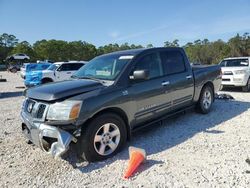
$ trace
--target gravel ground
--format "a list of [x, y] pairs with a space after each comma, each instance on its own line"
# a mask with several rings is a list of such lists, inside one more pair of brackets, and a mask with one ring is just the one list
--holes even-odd
[[[148, 128], [135, 134], [123, 151], [112, 158], [105, 161], [96, 163], [78, 162], [72, 148], [62, 159], [54, 159], [35, 146], [27, 144], [26, 139], [22, 136], [20, 127], [21, 123], [19, 115], [23, 98], [22, 94], [23, 88], [15, 88], [24, 86], [19, 74], [14, 74], [0, 71], [0, 75], [7, 79], [7, 82], [0, 82], [0, 92], [3, 92], [0, 101], [0, 187], [98, 187], [215, 187], [250, 187], [250, 164], [246, 163], [246, 159], [250, 159], [250, 142], [249, 138], [250, 132], [250, 93], [245, 93], [235, 90], [232, 92], [227, 91], [222, 93], [230, 93], [236, 100], [217, 100], [214, 104], [212, 112], [207, 115], [196, 114], [195, 112], [190, 112], [176, 118], [172, 118], [154, 128]], [[124, 180], [122, 177], [128, 162], [128, 145], [144, 148], [147, 153], [147, 162], [140, 166], [137, 173], [130, 180]]]

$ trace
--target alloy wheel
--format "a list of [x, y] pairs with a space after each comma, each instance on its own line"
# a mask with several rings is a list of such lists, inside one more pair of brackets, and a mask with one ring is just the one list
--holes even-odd
[[99, 128], [95, 135], [94, 140], [94, 147], [96, 152], [100, 155], [105, 156], [110, 154], [114, 152], [117, 148], [119, 144], [121, 134], [119, 129], [118, 126], [112, 123], [106, 123]]

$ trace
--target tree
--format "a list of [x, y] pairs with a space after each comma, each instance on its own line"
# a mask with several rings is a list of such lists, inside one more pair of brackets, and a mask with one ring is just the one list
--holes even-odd
[[153, 44], [149, 44], [145, 47], [148, 48], [153, 48], [154, 47]]
[[176, 39], [171, 42], [168, 41], [164, 42], [164, 47], [179, 47], [179, 42], [178, 44], [179, 40], [177, 39]]
[[56, 40], [52, 39], [54, 40], [45, 40], [37, 41], [33, 46], [36, 56], [37, 59], [47, 59], [55, 61], [64, 61], [69, 60], [68, 42], [61, 40]]
[[[30, 56], [32, 60], [39, 60], [49, 59], [55, 61], [78, 60], [83, 60], [88, 61], [96, 56], [116, 51], [134, 49], [139, 48], [143, 48], [143, 45], [138, 45], [126, 43], [120, 44], [110, 44], [102, 46], [97, 48], [92, 44], [81, 40], [77, 41], [73, 41], [69, 42], [61, 40], [41, 40], [37, 41], [32, 45], [25, 41], [18, 43], [18, 39], [13, 35], [4, 33], [0, 37], [0, 62], [6, 59], [7, 56], [13, 53], [24, 53]], [[198, 39], [183, 46], [191, 62], [198, 62], [204, 64], [216, 64], [220, 62], [223, 58], [231, 56], [250, 56], [250, 37], [249, 33], [245, 33], [242, 35], [238, 34], [230, 39], [226, 42], [219, 40], [211, 42], [207, 39]], [[176, 47], [180, 46], [178, 41], [180, 40], [176, 39], [172, 41], [168, 41], [164, 42], [164, 47]], [[149, 44], [145, 47], [149, 48], [153, 47], [153, 44]]]
[[7, 47], [13, 47], [18, 43], [18, 39], [13, 35], [10, 35], [6, 33], [2, 33], [4, 34], [0, 35], [0, 46]]
[[5, 60], [12, 50], [15, 45], [17, 44], [18, 40], [14, 35], [10, 35], [6, 33], [2, 33], [4, 34], [0, 35], [0, 62]]

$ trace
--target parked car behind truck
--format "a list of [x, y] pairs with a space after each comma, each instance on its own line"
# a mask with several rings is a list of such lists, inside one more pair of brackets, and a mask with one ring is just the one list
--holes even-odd
[[25, 79], [26, 78], [26, 74], [31, 74], [35, 72], [36, 71], [40, 71], [45, 70], [52, 64], [48, 63], [38, 63], [40, 64], [34, 63], [27, 63], [23, 64], [23, 65], [20, 70], [20, 74], [21, 78]]
[[87, 63], [85, 62], [57, 62], [53, 64], [52, 64], [45, 70], [33, 72], [30, 72], [30, 74], [28, 74], [25, 80], [25, 85], [28, 87], [34, 86], [51, 82], [61, 81], [70, 79], [73, 74], [80, 68]]
[[249, 63], [250, 57], [233, 57], [231, 58], [227, 58], [221, 61], [220, 64], [222, 71], [222, 87], [229, 86], [233, 86], [242, 87], [242, 90], [246, 92], [250, 90], [250, 65]]
[[45, 151], [55, 156], [60, 156], [67, 151], [71, 142], [76, 143], [78, 156], [89, 161], [103, 160], [117, 153], [131, 136], [132, 132], [142, 127], [188, 109], [192, 107], [196, 107], [198, 111], [204, 114], [208, 113], [211, 109], [214, 99], [215, 92], [219, 89], [221, 81], [220, 66], [198, 66], [192, 68], [183, 49], [179, 48], [150, 48], [116, 52], [100, 56], [93, 59], [74, 74], [74, 80], [71, 80], [44, 85], [27, 90], [25, 94], [26, 98], [23, 104], [21, 113], [22, 123], [22, 129], [27, 138]]

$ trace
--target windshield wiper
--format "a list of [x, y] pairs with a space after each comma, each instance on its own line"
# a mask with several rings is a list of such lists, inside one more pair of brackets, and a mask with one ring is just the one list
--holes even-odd
[[79, 77], [76, 76], [76, 78], [81, 79], [88, 79], [96, 81], [102, 83], [106, 83], [104, 82], [106, 81], [102, 80], [92, 77], [85, 76]]

